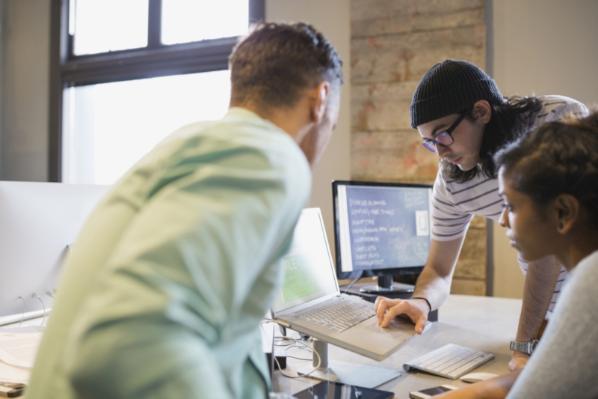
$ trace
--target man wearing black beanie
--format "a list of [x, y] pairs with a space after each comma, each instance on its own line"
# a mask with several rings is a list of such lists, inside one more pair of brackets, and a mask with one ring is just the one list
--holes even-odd
[[[409, 300], [392, 300], [384, 298], [377, 299], [377, 313], [381, 325], [386, 326], [396, 315], [407, 314], [415, 323], [417, 332], [422, 332], [429, 312], [440, 307], [450, 293], [451, 279], [470, 221], [475, 214], [497, 221], [502, 213], [502, 200], [499, 193], [493, 156], [499, 148], [545, 123], [560, 119], [569, 113], [579, 117], [588, 115], [588, 109], [576, 100], [562, 96], [504, 97], [492, 78], [475, 65], [466, 61], [449, 59], [435, 65], [426, 72], [415, 90], [410, 108], [412, 127], [418, 130], [425, 148], [438, 154], [440, 166], [434, 185], [432, 216], [432, 239], [428, 260], [417, 282], [413, 298]], [[513, 369], [522, 367], [533, 349], [535, 340], [540, 337], [545, 321], [550, 315], [567, 274], [564, 268], [552, 257], [528, 263], [521, 256], [519, 261], [526, 278], [522, 309], [516, 339], [511, 345], [513, 357], [509, 366]]]

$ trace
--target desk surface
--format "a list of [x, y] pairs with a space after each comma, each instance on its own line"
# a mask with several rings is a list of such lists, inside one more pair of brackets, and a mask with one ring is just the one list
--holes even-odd
[[[466, 296], [452, 295], [441, 308], [440, 320], [432, 325], [424, 335], [415, 337], [384, 361], [378, 362], [333, 346], [329, 346], [329, 360], [340, 360], [357, 364], [369, 364], [399, 369], [403, 375], [382, 385], [378, 388], [395, 392], [395, 398], [408, 398], [408, 392], [441, 384], [464, 385], [463, 383], [420, 373], [407, 373], [402, 370], [402, 364], [408, 360], [448, 343], [455, 343], [494, 353], [496, 358], [475, 371], [486, 371], [500, 374], [508, 371], [507, 364], [510, 357], [508, 343], [515, 335], [521, 304], [521, 300], [487, 297]], [[274, 385], [277, 391], [297, 392], [318, 382], [308, 378], [290, 379], [285, 377], [276, 372], [274, 378]], [[297, 366], [306, 363], [289, 358], [289, 367], [291, 371]]]
[[[421, 336], [414, 337], [388, 358], [381, 362], [375, 361], [334, 346], [329, 345], [329, 359], [360, 364], [370, 364], [399, 369], [403, 375], [382, 385], [377, 388], [395, 392], [395, 398], [408, 398], [408, 392], [437, 385], [446, 384], [461, 386], [466, 384], [459, 381], [455, 381], [420, 373], [407, 373], [402, 368], [403, 363], [425, 353], [448, 343], [455, 343], [496, 354], [495, 359], [475, 370], [502, 374], [508, 371], [507, 365], [510, 358], [509, 343], [515, 336], [521, 305], [521, 300], [487, 297], [452, 295], [441, 308], [439, 321], [435, 323]], [[294, 379], [287, 378], [276, 372], [274, 376], [274, 386], [276, 391], [297, 392], [317, 382], [313, 379], [304, 378]], [[299, 365], [306, 363], [289, 358], [288, 365], [291, 372]]]

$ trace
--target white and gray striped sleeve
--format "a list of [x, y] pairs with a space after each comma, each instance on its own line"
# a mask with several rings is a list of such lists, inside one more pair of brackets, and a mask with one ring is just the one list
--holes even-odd
[[433, 189], [432, 206], [431, 214], [432, 216], [432, 239], [439, 241], [449, 241], [463, 236], [466, 232], [472, 218], [472, 214], [460, 211], [454, 204], [452, 197], [446, 186], [445, 182], [439, 170]]

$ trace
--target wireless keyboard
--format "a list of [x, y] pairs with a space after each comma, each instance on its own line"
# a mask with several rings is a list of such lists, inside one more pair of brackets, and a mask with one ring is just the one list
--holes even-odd
[[417, 370], [451, 379], [456, 379], [487, 362], [494, 358], [494, 354], [480, 351], [455, 344], [447, 344], [433, 351], [427, 353], [403, 365], [404, 369], [408, 371]]

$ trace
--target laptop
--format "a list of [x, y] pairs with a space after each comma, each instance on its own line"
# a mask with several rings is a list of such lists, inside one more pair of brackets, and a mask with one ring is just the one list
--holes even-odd
[[309, 208], [303, 210], [295, 229], [293, 241], [289, 253], [281, 260], [284, 271], [283, 288], [272, 309], [273, 320], [294, 330], [375, 360], [383, 360], [395, 351], [407, 340], [415, 334], [413, 325], [406, 321], [397, 320], [388, 328], [382, 328], [378, 326], [373, 304], [359, 297], [340, 293], [334, 265], [331, 256], [321, 213], [318, 208]]

